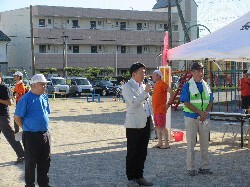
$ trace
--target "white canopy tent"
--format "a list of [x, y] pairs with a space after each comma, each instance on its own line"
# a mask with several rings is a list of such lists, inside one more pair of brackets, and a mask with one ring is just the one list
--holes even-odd
[[250, 11], [244, 15], [233, 22], [214, 32], [207, 35], [203, 37], [169, 50], [168, 51], [167, 56], [168, 60], [202, 60], [207, 58], [210, 60], [239, 61], [245, 62], [250, 61]]

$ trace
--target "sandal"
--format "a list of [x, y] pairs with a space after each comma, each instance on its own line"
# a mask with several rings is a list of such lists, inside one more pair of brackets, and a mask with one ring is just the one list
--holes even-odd
[[157, 145], [159, 144], [155, 145], [151, 148], [161, 148], [163, 146], [161, 145]]
[[160, 147], [158, 148], [160, 149], [170, 149], [170, 146], [162, 146]]

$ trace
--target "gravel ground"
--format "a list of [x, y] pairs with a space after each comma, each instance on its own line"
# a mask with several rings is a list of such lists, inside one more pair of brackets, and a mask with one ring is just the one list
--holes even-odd
[[[112, 97], [101, 97], [101, 103], [87, 103], [85, 98], [70, 98], [66, 99], [58, 98], [54, 101], [50, 101], [52, 113], [50, 117], [51, 122], [50, 125], [52, 137], [52, 160], [49, 174], [50, 178], [50, 185], [59, 187], [84, 186], [89, 187], [93, 186], [102, 187], [125, 187], [127, 182], [125, 171], [126, 146], [125, 129], [123, 125], [125, 117], [125, 105], [121, 102], [112, 102]], [[145, 164], [144, 176], [151, 181], [153, 181], [156, 187], [169, 186], [179, 187], [186, 186], [202, 187], [211, 186], [250, 186], [250, 151], [246, 148], [240, 149], [239, 132], [235, 142], [233, 140], [232, 130], [231, 128], [222, 142], [222, 137], [225, 126], [220, 125], [221, 122], [211, 122], [211, 142], [209, 147], [211, 168], [215, 174], [207, 176], [198, 175], [194, 177], [187, 176], [185, 164], [186, 152], [186, 142], [171, 142], [171, 149], [166, 150], [154, 149], [152, 147], [157, 141], [150, 141], [149, 146], [147, 160]], [[14, 166], [15, 154], [1, 133], [0, 135], [0, 187], [15, 187], [24, 186], [24, 164]], [[180, 106], [179, 111], [172, 111], [172, 129], [185, 132], [183, 113]], [[199, 144], [197, 144], [196, 165], [198, 170], [200, 157], [199, 152]], [[225, 105], [221, 105], [221, 111], [226, 110]], [[9, 107], [13, 115], [14, 106]]]

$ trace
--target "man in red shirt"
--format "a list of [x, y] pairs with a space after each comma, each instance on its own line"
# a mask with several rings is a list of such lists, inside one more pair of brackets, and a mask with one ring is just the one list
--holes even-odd
[[[25, 93], [25, 90], [26, 92], [25, 86], [22, 80], [23, 74], [19, 71], [17, 71], [13, 74], [14, 78], [14, 79], [16, 83], [14, 89], [14, 95], [16, 99], [16, 105], [18, 102]], [[19, 126], [14, 122], [15, 133], [18, 133], [19, 131]]]
[[250, 77], [249, 79], [247, 70], [244, 70], [243, 73], [243, 78], [240, 79], [239, 85], [241, 92], [242, 105], [241, 106], [242, 109], [249, 109], [250, 107]]
[[[154, 82], [155, 82], [154, 89], [152, 97], [152, 104], [154, 116], [154, 120], [157, 131], [158, 139], [158, 144], [155, 145], [154, 148], [158, 148], [165, 149], [170, 148], [169, 145], [168, 136], [168, 132], [166, 128], [166, 114], [167, 110], [171, 105], [173, 101], [174, 92], [173, 91], [162, 79], [161, 81], [162, 76], [162, 72], [159, 70], [155, 70], [153, 73], [152, 77]], [[170, 94], [170, 98], [168, 102], [167, 101], [167, 92], [171, 93]], [[164, 146], [162, 140], [162, 139], [162, 135], [164, 140]]]

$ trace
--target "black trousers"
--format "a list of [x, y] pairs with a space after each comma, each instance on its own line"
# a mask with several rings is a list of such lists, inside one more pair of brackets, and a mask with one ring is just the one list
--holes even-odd
[[10, 124], [10, 117], [8, 116], [0, 116], [0, 130], [6, 138], [9, 143], [15, 152], [18, 158], [20, 158], [24, 157], [24, 151], [20, 142], [15, 140], [14, 130], [13, 129]]
[[37, 182], [40, 187], [48, 187], [49, 182], [48, 171], [49, 173], [50, 161], [50, 145], [51, 141], [50, 138], [50, 134], [47, 132], [24, 132], [23, 135], [23, 141], [25, 153], [25, 179], [26, 187], [35, 187], [35, 169], [37, 166]]
[[242, 105], [241, 108], [244, 109], [249, 109], [250, 105], [250, 96], [241, 96], [242, 101]]
[[144, 165], [146, 158], [147, 154], [147, 150], [150, 134], [150, 117], [147, 118], [146, 126], [143, 128], [139, 129], [131, 128], [126, 128], [127, 146], [126, 167], [126, 173], [128, 180], [138, 179], [143, 177], [143, 173]]

